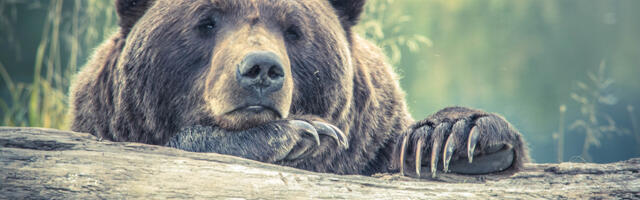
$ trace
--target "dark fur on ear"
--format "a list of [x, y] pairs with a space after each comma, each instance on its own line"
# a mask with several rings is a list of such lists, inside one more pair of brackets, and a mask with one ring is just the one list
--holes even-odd
[[119, 24], [120, 25], [122, 34], [126, 36], [135, 24], [151, 5], [155, 1], [151, 0], [116, 0], [116, 9], [120, 19]]
[[345, 30], [349, 30], [353, 26], [357, 24], [360, 16], [363, 11], [366, 0], [329, 0], [329, 1], [337, 12], [341, 20], [341, 22]]

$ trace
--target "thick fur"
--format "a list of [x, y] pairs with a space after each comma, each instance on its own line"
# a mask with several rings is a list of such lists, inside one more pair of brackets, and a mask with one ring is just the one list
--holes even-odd
[[[422, 140], [428, 148], [436, 140], [447, 137], [458, 129], [449, 128], [436, 136], [420, 139], [415, 132], [420, 127], [435, 127], [442, 123], [454, 124], [461, 119], [469, 120], [460, 130], [478, 125], [483, 133], [477, 147], [481, 157], [484, 149], [496, 144], [507, 144], [514, 149], [515, 160], [509, 169], [518, 169], [528, 158], [525, 146], [518, 132], [499, 116], [476, 110], [457, 107], [445, 109], [422, 121], [414, 122], [406, 108], [404, 94], [393, 70], [378, 47], [351, 32], [363, 8], [365, 0], [305, 0], [291, 1], [267, 0], [116, 0], [121, 29], [99, 47], [89, 62], [76, 77], [70, 93], [72, 130], [89, 133], [114, 141], [126, 141], [171, 146], [185, 150], [223, 153], [315, 171], [343, 174], [367, 174], [399, 171], [400, 162], [412, 162], [400, 159], [400, 147], [404, 137], [412, 134], [410, 145]], [[235, 83], [235, 69], [245, 55], [253, 51], [272, 51], [282, 60], [286, 75], [283, 89], [265, 98], [273, 102], [272, 111], [255, 114], [231, 111], [244, 104], [249, 94]], [[332, 124], [345, 138], [348, 147], [340, 144], [325, 127], [318, 124]], [[455, 160], [465, 159], [464, 148], [456, 146]], [[320, 135], [320, 146], [316, 145], [309, 131]], [[429, 150], [424, 150], [424, 160], [430, 160]], [[480, 125], [480, 119], [487, 116], [493, 117]], [[317, 132], [299, 125], [310, 124]]]

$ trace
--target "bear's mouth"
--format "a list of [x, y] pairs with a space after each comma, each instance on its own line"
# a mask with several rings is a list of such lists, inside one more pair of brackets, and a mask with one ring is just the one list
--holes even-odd
[[277, 120], [282, 119], [282, 112], [275, 108], [275, 107], [263, 104], [245, 104], [235, 108], [230, 111], [226, 112], [222, 115], [213, 118], [217, 125], [224, 129], [231, 130], [243, 130], [273, 121]]
[[249, 115], [254, 114], [262, 114], [266, 112], [267, 113], [275, 114], [277, 118], [282, 118], [282, 116], [280, 112], [276, 109], [271, 106], [258, 104], [256, 105], [247, 105], [238, 107], [226, 113], [227, 115], [230, 114], [236, 113], [240, 114], [240, 113]]

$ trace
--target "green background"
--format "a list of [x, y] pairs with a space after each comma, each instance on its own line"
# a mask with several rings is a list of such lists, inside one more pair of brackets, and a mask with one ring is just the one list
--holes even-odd
[[[640, 156], [640, 133], [637, 127], [640, 104], [640, 9], [640, 0], [430, 0], [370, 0], [357, 32], [384, 47], [401, 78], [401, 84], [407, 93], [408, 105], [414, 118], [421, 119], [446, 106], [459, 105], [474, 107], [503, 115], [524, 134], [531, 147], [532, 156], [536, 162], [575, 161], [611, 162]], [[106, 36], [115, 31], [116, 19], [111, 1], [52, 0], [16, 1], [0, 1], [0, 63], [5, 72], [0, 75], [0, 121], [1, 126], [37, 126], [65, 128], [66, 96], [69, 79], [74, 72], [87, 61], [92, 51]], [[563, 135], [565, 139], [561, 146], [557, 139]]]

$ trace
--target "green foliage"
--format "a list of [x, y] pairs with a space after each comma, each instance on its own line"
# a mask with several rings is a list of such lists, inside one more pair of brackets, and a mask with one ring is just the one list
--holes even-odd
[[371, 41], [373, 41], [380, 47], [386, 50], [386, 52], [389, 56], [390, 62], [395, 66], [402, 58], [402, 50], [407, 49], [411, 52], [415, 53], [422, 48], [432, 46], [432, 41], [424, 35], [418, 34], [409, 34], [405, 27], [405, 26], [410, 25], [411, 17], [391, 8], [395, 0], [369, 0], [366, 5], [363, 16], [358, 26], [356, 26], [356, 31]]
[[[0, 76], [6, 84], [10, 96], [8, 100], [0, 99], [0, 110], [2, 114], [0, 124], [10, 126], [30, 126], [66, 129], [68, 124], [66, 115], [68, 106], [67, 99], [67, 94], [71, 79], [84, 59], [80, 60], [80, 56], [87, 56], [85, 49], [92, 47], [104, 37], [103, 33], [113, 29], [115, 22], [112, 18], [114, 11], [110, 1], [86, 1], [76, 0], [71, 4], [71, 8], [64, 8], [65, 2], [61, 0], [53, 0], [49, 1], [32, 1], [30, 7], [34, 9], [42, 9], [47, 13], [42, 30], [40, 41], [33, 59], [35, 60], [32, 82], [24, 83], [20, 82], [16, 83], [4, 66], [0, 62]], [[0, 17], [4, 30], [3, 34], [9, 35], [8, 40], [13, 41], [14, 34], [12, 28], [14, 22], [18, 20], [15, 14], [6, 17], [4, 13], [16, 13], [15, 6], [25, 2], [17, 1], [1, 1], [0, 8], [12, 8], [13, 12], [1, 12]], [[99, 20], [108, 26], [102, 27], [97, 27]], [[40, 8], [41, 4], [48, 4], [47, 8]], [[64, 11], [71, 11], [71, 15], [65, 15]]]

